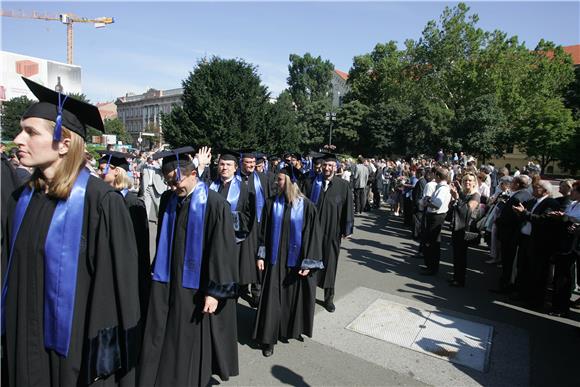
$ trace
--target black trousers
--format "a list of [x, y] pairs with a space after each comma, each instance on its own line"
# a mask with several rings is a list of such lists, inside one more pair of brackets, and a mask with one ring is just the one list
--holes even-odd
[[365, 188], [355, 188], [354, 190], [355, 206], [355, 213], [361, 213], [364, 209], [366, 201], [366, 192]]
[[404, 196], [403, 203], [403, 214], [404, 224], [412, 229], [413, 225], [413, 203], [411, 198], [405, 197]]
[[443, 224], [445, 220], [446, 214], [427, 213], [426, 226], [423, 236], [423, 252], [426, 268], [431, 271], [437, 272], [439, 268], [440, 256], [440, 235]]
[[454, 271], [453, 272], [453, 279], [461, 284], [465, 284], [468, 243], [465, 239], [465, 230], [461, 230], [457, 231], [453, 231], [452, 236], [453, 264]]
[[373, 197], [373, 208], [380, 208], [381, 197], [379, 188], [375, 185], [374, 185], [372, 189]]
[[532, 245], [530, 237], [531, 236], [520, 234], [518, 240], [517, 263], [517, 272], [515, 284], [516, 288], [520, 295], [528, 299], [531, 295], [534, 267], [533, 269]]
[[570, 300], [572, 293], [572, 271], [574, 262], [578, 259], [578, 255], [574, 253], [569, 253], [571, 254], [556, 255], [555, 260], [554, 285], [554, 289], [552, 303], [552, 310], [559, 313], [564, 313], [569, 311], [570, 304]]
[[[502, 272], [500, 279], [500, 288], [504, 288], [509, 287], [511, 281], [513, 264], [515, 259], [518, 243], [517, 234], [514, 233], [507, 237], [504, 234], [502, 239], [500, 236], [501, 246]], [[499, 232], [502, 233], [501, 229]]]

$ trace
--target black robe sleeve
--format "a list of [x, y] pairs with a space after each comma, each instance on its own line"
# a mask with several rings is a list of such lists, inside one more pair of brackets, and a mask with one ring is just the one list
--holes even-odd
[[301, 263], [301, 269], [323, 269], [324, 267], [322, 260], [322, 247], [320, 242], [322, 239], [320, 235], [320, 230], [318, 226], [316, 208], [312, 202], [305, 198], [304, 201], [304, 220], [301, 251], [302, 262]]
[[206, 233], [204, 245], [204, 264], [207, 275], [205, 279], [206, 282], [205, 287], [207, 294], [216, 298], [229, 298], [236, 297], [238, 293], [239, 264], [237, 259], [238, 253], [235, 241], [235, 235], [231, 218], [230, 208], [227, 202], [210, 190], [208, 200], [208, 207], [206, 217]]
[[344, 236], [348, 236], [353, 233], [354, 223], [354, 218], [353, 195], [352, 191], [349, 185], [345, 184], [346, 198], [345, 203], [344, 201], [341, 217], [341, 234]]
[[130, 217], [124, 203], [122, 196], [111, 190], [101, 200], [98, 211], [98, 222], [93, 240], [88, 243], [94, 243], [94, 255], [92, 259], [93, 281], [91, 289], [93, 296], [89, 299], [87, 329], [87, 343], [85, 347], [88, 352], [86, 358], [87, 384], [115, 373], [119, 376], [126, 374], [135, 367], [140, 347], [140, 313], [138, 279], [138, 260], [136, 244]]

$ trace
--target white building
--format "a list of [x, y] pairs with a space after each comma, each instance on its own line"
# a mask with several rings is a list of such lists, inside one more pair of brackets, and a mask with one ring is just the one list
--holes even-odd
[[127, 94], [126, 96], [118, 98], [115, 102], [117, 109], [117, 116], [123, 123], [126, 130], [136, 141], [144, 132], [146, 137], [143, 137], [143, 145], [146, 146], [149, 138], [154, 142], [152, 137], [147, 135], [154, 134], [159, 141], [159, 136], [163, 131], [160, 113], [169, 114], [174, 106], [182, 106], [181, 98], [183, 93], [183, 88], [164, 90], [150, 89], [144, 93], [139, 95]]
[[26, 96], [30, 99], [36, 99], [22, 80], [22, 76], [30, 79], [53, 90], [59, 82], [59, 77], [62, 90], [65, 94], [76, 93], [82, 93], [81, 74], [81, 67], [77, 66], [5, 51], [0, 51], [0, 101], [6, 101], [16, 97]]

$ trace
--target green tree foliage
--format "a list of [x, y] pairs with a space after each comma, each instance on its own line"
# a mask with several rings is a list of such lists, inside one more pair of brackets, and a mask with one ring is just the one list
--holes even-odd
[[497, 98], [492, 94], [487, 94], [474, 99], [469, 106], [458, 108], [455, 125], [453, 138], [462, 140], [460, 145], [465, 152], [475, 156], [481, 161], [488, 159], [494, 155], [505, 146], [506, 140], [506, 130], [507, 124], [505, 116], [502, 110], [497, 103]]
[[528, 156], [537, 158], [543, 171], [548, 164], [559, 156], [565, 146], [573, 136], [577, 125], [572, 118], [571, 110], [566, 108], [561, 100], [553, 98], [534, 101], [535, 108], [531, 113], [524, 127], [519, 143], [520, 147], [525, 151]]
[[571, 174], [575, 175], [580, 169], [580, 157], [578, 156], [578, 152], [580, 148], [580, 120], [576, 120], [575, 122], [573, 134], [570, 137], [562, 146], [559, 151], [557, 157], [560, 162], [560, 166], [565, 168], [569, 170]]
[[288, 91], [284, 91], [279, 96], [277, 100], [274, 104], [270, 104], [267, 113], [266, 121], [268, 125], [263, 136], [264, 142], [261, 149], [271, 154], [280, 154], [286, 151], [300, 149], [302, 138], [299, 127], [297, 123], [297, 115], [291, 95]]
[[173, 146], [191, 145], [206, 141], [217, 149], [222, 148], [231, 148], [254, 147], [260, 145], [260, 134], [264, 133], [266, 114], [268, 110], [269, 93], [257, 74], [255, 67], [239, 59], [224, 59], [213, 57], [209, 60], [202, 60], [183, 82], [184, 91], [183, 98], [183, 109], [164, 117], [164, 131], [167, 141]]
[[80, 101], [87, 103], [91, 103], [87, 96], [83, 93], [69, 93], [67, 94], [69, 98], [73, 98]]
[[25, 96], [16, 97], [2, 103], [1, 109], [2, 113], [1, 124], [2, 122], [2, 141], [12, 141], [20, 131], [20, 121], [23, 114], [34, 102]]
[[311, 103], [327, 99], [331, 89], [331, 84], [332, 72], [335, 66], [327, 60], [323, 60], [320, 56], [314, 58], [310, 53], [306, 53], [303, 57], [292, 53], [289, 57], [290, 63], [289, 68], [289, 76], [287, 80], [292, 97], [299, 110], [301, 110]]
[[359, 133], [363, 131], [364, 122], [370, 109], [362, 103], [356, 100], [346, 103], [341, 106], [337, 113], [337, 119], [333, 124], [333, 139], [332, 143], [337, 146], [338, 152], [349, 150], [353, 148], [352, 144], [356, 144], [360, 141]]
[[329, 98], [324, 100], [320, 100], [306, 104], [298, 113], [299, 131], [302, 135], [301, 149], [304, 150], [318, 149], [328, 143], [329, 135], [329, 122], [325, 120], [326, 113], [331, 111], [331, 106]]
[[104, 121], [105, 134], [109, 134], [116, 135], [118, 141], [121, 141], [126, 144], [130, 144], [133, 143], [133, 139], [131, 135], [125, 130], [123, 123], [120, 119], [116, 118], [108, 119]]

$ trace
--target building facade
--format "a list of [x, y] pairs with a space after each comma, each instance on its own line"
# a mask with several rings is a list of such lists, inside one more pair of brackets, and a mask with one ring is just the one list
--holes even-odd
[[136, 145], [138, 145], [138, 139], [142, 138], [142, 146], [148, 146], [152, 143], [161, 143], [163, 130], [163, 124], [161, 120], [161, 113], [167, 114], [170, 113], [173, 107], [182, 105], [181, 98], [183, 94], [183, 88], [177, 88], [175, 89], [164, 90], [150, 89], [145, 93], [138, 95], [128, 94], [123, 97], [118, 98], [115, 102], [117, 109], [117, 116], [123, 123], [126, 130], [133, 138]]
[[340, 107], [342, 104], [342, 99], [350, 89], [347, 83], [348, 77], [348, 73], [335, 69], [332, 74], [331, 82], [332, 92], [332, 107]]

